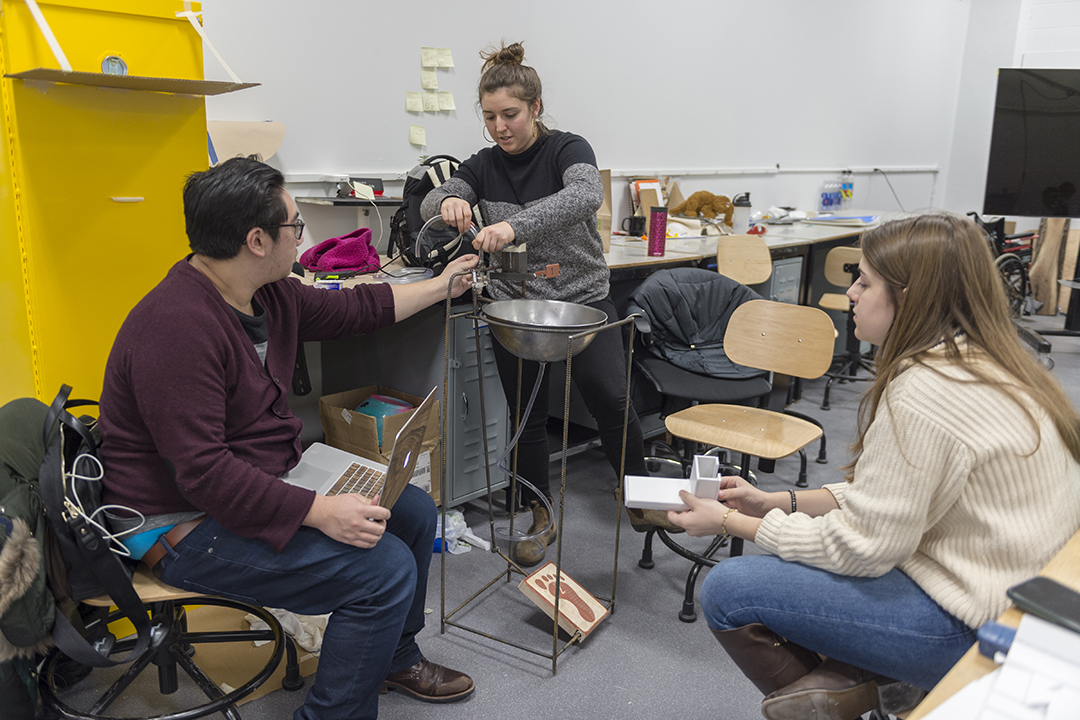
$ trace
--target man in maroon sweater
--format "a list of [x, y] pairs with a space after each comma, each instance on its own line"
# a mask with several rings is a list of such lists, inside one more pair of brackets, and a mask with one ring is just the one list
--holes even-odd
[[[451, 275], [475, 266], [476, 256], [462, 257], [437, 278], [409, 285], [363, 284], [341, 292], [316, 289], [289, 277], [304, 228], [280, 172], [252, 158], [235, 158], [188, 178], [184, 191], [186, 228], [192, 250], [130, 313], [117, 335], [107, 366], [101, 402], [106, 502], [137, 510], [114, 518], [114, 526], [136, 532], [124, 542], [167, 584], [306, 614], [332, 613], [324, 636], [317, 679], [294, 719], [377, 717], [379, 689], [398, 689], [426, 701], [445, 702], [468, 697], [475, 685], [468, 676], [425, 660], [414, 639], [421, 628], [436, 512], [428, 495], [410, 485], [390, 511], [355, 495], [325, 497], [278, 479], [299, 461], [301, 424], [286, 402], [298, 342], [339, 338], [388, 326], [445, 297]], [[456, 279], [452, 292], [457, 297], [471, 285], [468, 273]]]

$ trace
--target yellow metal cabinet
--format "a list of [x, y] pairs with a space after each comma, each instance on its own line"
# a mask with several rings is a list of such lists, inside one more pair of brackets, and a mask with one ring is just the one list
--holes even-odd
[[[65, 74], [24, 1], [2, 0], [0, 31], [2, 78], [0, 227], [0, 403], [29, 394], [49, 401], [63, 382], [74, 386], [77, 397], [98, 397], [106, 360], [117, 330], [131, 307], [187, 252], [181, 194], [186, 175], [208, 167], [204, 92], [227, 91], [203, 82], [202, 41], [187, 19], [175, 15], [186, 8], [179, 0], [60, 0], [38, 4], [74, 72]], [[103, 87], [109, 77], [101, 74], [107, 56], [121, 57], [131, 77], [127, 87]], [[164, 92], [154, 88], [176, 89], [177, 81], [190, 81], [193, 93]], [[59, 81], [24, 79], [43, 76]]]

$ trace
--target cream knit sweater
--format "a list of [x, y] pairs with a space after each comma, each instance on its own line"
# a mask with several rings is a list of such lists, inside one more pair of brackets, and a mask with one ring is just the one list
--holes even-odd
[[937, 366], [942, 372], [918, 365], [907, 368], [890, 386], [864, 439], [864, 450], [854, 470], [854, 482], [827, 485], [841, 508], [818, 518], [772, 510], [763, 520], [754, 540], [761, 548], [782, 558], [849, 576], [877, 577], [897, 567], [910, 577], [947, 611], [973, 628], [999, 615], [1009, 605], [1005, 589], [1038, 573], [1080, 527], [1080, 467], [1065, 449], [1049, 417], [1034, 407], [1038, 433], [1019, 406], [992, 386], [956, 381], [969, 376], [956, 366]]

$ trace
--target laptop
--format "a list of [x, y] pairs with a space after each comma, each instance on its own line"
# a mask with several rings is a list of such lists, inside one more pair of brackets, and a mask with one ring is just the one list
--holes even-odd
[[388, 466], [321, 443], [314, 443], [304, 452], [298, 465], [283, 475], [281, 479], [291, 484], [313, 490], [327, 496], [349, 493], [358, 493], [370, 499], [380, 494], [380, 506], [391, 508], [410, 481], [425, 438], [435, 403], [434, 398], [438, 388], [433, 388], [396, 435]]

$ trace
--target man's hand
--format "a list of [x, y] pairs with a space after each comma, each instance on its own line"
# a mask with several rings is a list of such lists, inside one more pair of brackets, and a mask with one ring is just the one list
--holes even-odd
[[[477, 255], [470, 254], [458, 258], [450, 262], [439, 276], [442, 288], [446, 288], [452, 275], [474, 268], [477, 264], [479, 259]], [[471, 287], [473, 283], [471, 274], [465, 274], [455, 278], [451, 293], [454, 298], [458, 297]]]
[[345, 494], [329, 497], [318, 494], [302, 524], [319, 530], [332, 539], [361, 548], [372, 548], [377, 544], [385, 531], [386, 521], [390, 516], [390, 510], [377, 505], [378, 497], [370, 500], [357, 494]]

